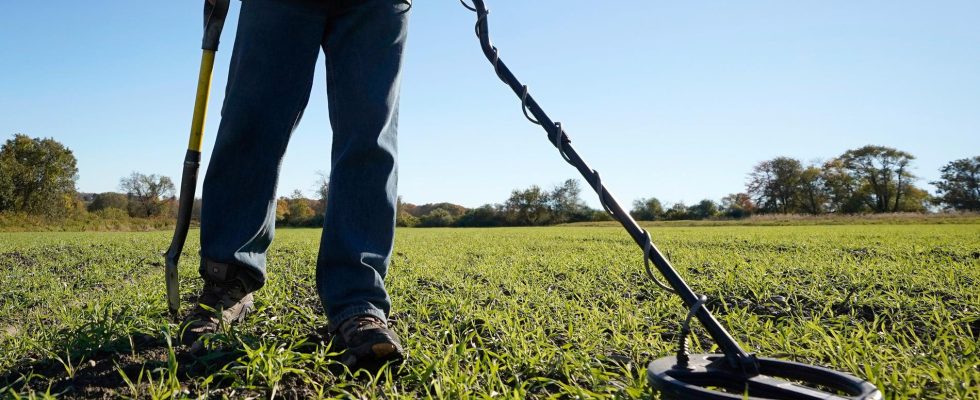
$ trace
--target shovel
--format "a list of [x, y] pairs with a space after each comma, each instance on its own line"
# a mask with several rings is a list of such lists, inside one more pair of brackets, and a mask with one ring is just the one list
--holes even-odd
[[187, 237], [194, 202], [201, 156], [204, 129], [215, 57], [218, 47], [221, 33], [229, 7], [229, 0], [206, 0], [204, 7], [204, 33], [202, 47], [202, 55], [188, 148], [185, 156], [181, 181], [176, 227], [170, 246], [165, 255], [165, 271], [168, 307], [171, 314], [176, 315], [180, 307], [178, 265], [179, 259]]

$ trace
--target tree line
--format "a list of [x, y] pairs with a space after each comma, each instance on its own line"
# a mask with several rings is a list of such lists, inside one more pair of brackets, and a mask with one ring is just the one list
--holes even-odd
[[397, 219], [397, 225], [404, 227], [489, 227], [512, 226], [540, 226], [576, 222], [609, 220], [610, 218], [605, 212], [589, 208], [581, 198], [581, 188], [578, 180], [570, 179], [548, 190], [535, 185], [523, 189], [514, 189], [504, 203], [488, 204], [472, 209], [449, 203], [441, 203], [418, 205], [403, 202], [399, 199]]
[[748, 174], [745, 192], [731, 194], [721, 199], [720, 204], [707, 199], [689, 207], [680, 202], [666, 209], [657, 198], [641, 199], [634, 203], [633, 217], [644, 220], [699, 219], [718, 217], [741, 218], [756, 214], [801, 214], [818, 215], [831, 213], [846, 214], [911, 212], [925, 212], [935, 209], [947, 211], [980, 211], [980, 156], [952, 161], [940, 169], [940, 179], [930, 183], [937, 188], [935, 196], [915, 184], [919, 178], [912, 173], [915, 157], [907, 152], [884, 146], [867, 145], [860, 148], [849, 150], [825, 162], [805, 164], [796, 158], [778, 157], [757, 163]]
[[[915, 157], [910, 153], [889, 147], [870, 145], [847, 151], [827, 161], [807, 164], [790, 157], [778, 157], [760, 162], [749, 171], [745, 191], [728, 195], [716, 202], [708, 198], [690, 206], [681, 202], [667, 204], [654, 197], [638, 199], [632, 204], [631, 215], [638, 220], [669, 220], [749, 217], [754, 214], [843, 214], [944, 211], [980, 211], [980, 156], [951, 161], [940, 169], [940, 179], [931, 183], [936, 189], [934, 194], [916, 185], [919, 178], [912, 173]], [[78, 177], [77, 161], [71, 150], [51, 138], [36, 138], [17, 133], [0, 147], [0, 213], [17, 213], [59, 218], [90, 212], [104, 218], [174, 218], [177, 206], [174, 181], [169, 177], [135, 172], [120, 179], [119, 192], [80, 194], [75, 187]], [[397, 225], [407, 227], [450, 227], [536, 226], [611, 219], [604, 211], [590, 208], [581, 200], [581, 186], [577, 180], [570, 179], [549, 189], [535, 185], [513, 191], [503, 203], [492, 203], [471, 209], [450, 203], [416, 205], [398, 200]], [[277, 200], [276, 222], [287, 226], [321, 226], [328, 203], [329, 179], [320, 173], [315, 199], [306, 198], [299, 190]], [[200, 200], [196, 198], [193, 216], [200, 218]]]
[[849, 151], [820, 165], [804, 165], [798, 160], [787, 157], [780, 157], [757, 164], [750, 174], [747, 190], [757, 203], [761, 211], [768, 212], [813, 214], [834, 213], [847, 213], [924, 212], [933, 200], [927, 191], [915, 186], [916, 176], [911, 173], [912, 162], [915, 158], [910, 153], [887, 147], [870, 145]]
[[311, 227], [322, 226], [327, 206], [327, 200], [329, 192], [329, 180], [327, 175], [323, 173], [318, 173], [318, 177], [316, 185], [316, 199], [306, 198], [300, 190], [296, 190], [288, 197], [284, 196], [277, 199], [276, 222], [277, 226]]
[[34, 138], [21, 134], [16, 134], [0, 147], [0, 212], [43, 216], [50, 218], [63, 218], [85, 213], [95, 213], [107, 218], [131, 217], [148, 218], [163, 216], [172, 217], [176, 211], [176, 202], [173, 182], [167, 177], [134, 173], [120, 180], [120, 189], [123, 193], [110, 192], [97, 194], [84, 194], [77, 191], [76, 184], [78, 177], [77, 161], [72, 151], [62, 144], [50, 138]]
[[779, 157], [758, 163], [750, 173], [746, 189], [760, 212], [810, 214], [840, 213], [845, 214], [905, 212], [924, 212], [932, 208], [961, 211], [979, 211], [980, 205], [980, 156], [952, 161], [940, 169], [940, 179], [930, 183], [937, 188], [935, 196], [915, 184], [920, 178], [912, 173], [915, 157], [908, 152], [884, 146], [867, 145], [844, 153], [823, 163], [805, 165], [798, 160], [787, 157]]
[[[807, 164], [790, 157], [779, 157], [757, 163], [749, 173], [745, 191], [728, 195], [717, 201], [705, 199], [691, 205], [680, 202], [667, 205], [656, 197], [638, 199], [632, 203], [631, 216], [638, 220], [696, 220], [718, 218], [740, 219], [757, 214], [801, 214], [818, 215], [831, 213], [844, 214], [915, 212], [921, 213], [936, 209], [947, 211], [980, 211], [980, 156], [952, 161], [940, 169], [940, 179], [930, 183], [937, 188], [935, 196], [914, 184], [919, 178], [912, 173], [914, 156], [907, 152], [883, 146], [869, 145], [850, 150], [825, 162]], [[398, 226], [438, 227], [443, 226], [530, 226], [611, 219], [604, 211], [587, 208], [579, 197], [580, 187], [577, 181], [569, 180], [547, 192], [537, 186], [514, 190], [504, 203], [484, 205], [475, 209], [468, 209], [448, 203], [423, 205], [399, 204]]]

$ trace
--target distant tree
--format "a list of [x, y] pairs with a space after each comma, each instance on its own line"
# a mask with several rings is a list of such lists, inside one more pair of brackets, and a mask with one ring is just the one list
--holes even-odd
[[446, 209], [438, 208], [420, 218], [418, 226], [423, 227], [447, 227], [452, 225], [455, 221], [452, 215]]
[[600, 222], [598, 221], [612, 221], [613, 219], [609, 213], [604, 210], [589, 209], [589, 213], [590, 219], [589, 217], [588, 221]]
[[690, 219], [688, 212], [688, 208], [683, 202], [679, 202], [672, 205], [664, 214], [664, 219], [669, 220], [681, 220]]
[[87, 211], [87, 207], [88, 203], [80, 196], [76, 195], [67, 202], [66, 207], [68, 212], [73, 213], [83, 213]]
[[411, 214], [419, 218], [432, 212], [437, 209], [442, 209], [447, 211], [454, 219], [459, 217], [466, 213], [467, 209], [463, 206], [451, 203], [443, 202], [441, 203], [432, 203], [420, 205], [416, 205], [408, 204], [404, 205], [404, 209]]
[[791, 213], [798, 211], [797, 202], [799, 196], [799, 185], [803, 169], [800, 161], [787, 157], [779, 157], [774, 159], [761, 162], [755, 166], [750, 174], [747, 190], [762, 212]]
[[532, 185], [531, 187], [525, 190], [514, 190], [509, 198], [503, 206], [512, 225], [528, 226], [543, 225], [548, 223], [550, 218], [549, 199], [549, 195], [536, 185]]
[[798, 198], [797, 203], [800, 212], [816, 215], [825, 213], [829, 200], [828, 192], [824, 182], [821, 168], [817, 166], [811, 165], [802, 170], [799, 175]]
[[287, 201], [288, 209], [286, 219], [286, 223], [293, 226], [302, 226], [311, 225], [311, 221], [316, 215], [312, 206], [310, 204], [314, 202], [304, 197], [301, 191], [295, 190]]
[[415, 205], [403, 202], [402, 197], [398, 195], [396, 205], [396, 226], [403, 227], [412, 227], [417, 226], [420, 220], [409, 211], [414, 209]]
[[95, 212], [97, 211], [111, 208], [125, 211], [128, 210], [128, 198], [126, 194], [111, 192], [106, 192], [104, 193], [96, 194], [86, 208], [90, 212]]
[[13, 138], [6, 141], [0, 149], [0, 211], [14, 211], [46, 216], [63, 216], [75, 206], [77, 172], [76, 159], [71, 150], [53, 139], [32, 138], [22, 134], [16, 134]]
[[746, 193], [734, 193], [726, 196], [721, 199], [721, 213], [727, 217], [732, 218], [745, 218], [751, 216], [755, 210], [755, 206], [750, 196]]
[[[191, 217], [192, 221], [200, 221], [202, 212], [203, 202], [201, 198], [195, 198], [192, 206]], [[176, 213], [176, 209], [174, 212]]]
[[853, 176], [841, 158], [835, 158], [824, 163], [821, 172], [821, 178], [824, 188], [824, 192], [827, 197], [827, 211], [835, 213], [853, 214], [869, 211], [868, 207], [864, 200], [867, 193], [861, 182]]
[[406, 212], [402, 212], [397, 215], [396, 222], [396, 226], [401, 227], [416, 227], [419, 223], [419, 219], [416, 217]]
[[632, 210], [629, 212], [634, 219], [644, 221], [651, 221], [663, 219], [664, 215], [664, 209], [662, 203], [656, 197], [652, 197], [648, 198], [642, 198], [634, 201]]
[[901, 202], [898, 206], [897, 210], [901, 212], [916, 212], [920, 213], [928, 211], [930, 205], [935, 203], [934, 198], [930, 195], [928, 191], [914, 186], [910, 185], [905, 195], [902, 195]]
[[128, 195], [129, 215], [136, 217], [150, 217], [166, 215], [171, 202], [174, 198], [175, 186], [172, 180], [168, 177], [153, 174], [149, 175], [133, 172], [129, 177], [125, 177], [120, 180], [120, 189]]
[[285, 222], [288, 215], [289, 209], [289, 205], [288, 198], [284, 197], [277, 198], [276, 219], [277, 223]]
[[708, 199], [704, 199], [698, 203], [687, 208], [688, 219], [706, 219], [714, 217], [718, 214], [718, 208], [716, 203]]
[[16, 198], [14, 186], [14, 175], [8, 171], [8, 167], [0, 160], [0, 212], [6, 211], [15, 210]]
[[314, 212], [319, 215], [324, 215], [326, 211], [329, 192], [329, 175], [323, 172], [318, 172], [317, 175], [318, 176], [316, 185], [317, 205]]
[[561, 223], [583, 221], [589, 218], [588, 208], [580, 197], [581, 189], [577, 180], [573, 179], [568, 179], [561, 184], [553, 188], [547, 198], [549, 207], [551, 211], [551, 223]]
[[910, 163], [916, 158], [909, 153], [892, 148], [881, 146], [868, 145], [860, 148], [846, 151], [840, 158], [853, 177], [867, 188], [867, 194], [863, 199], [874, 212], [888, 212], [907, 211], [902, 208], [904, 196], [908, 195], [916, 177], [910, 171]]
[[399, 195], [398, 206], [399, 213], [404, 212], [408, 214], [416, 217], [420, 215], [417, 211], [417, 205], [410, 203], [406, 203], [401, 201]]
[[937, 187], [938, 202], [948, 208], [961, 211], [980, 211], [980, 155], [975, 157], [956, 160], [949, 163], [940, 169], [941, 174], [940, 181], [930, 182]]
[[[160, 216], [168, 218], [176, 218], [178, 210], [179, 205], [178, 200], [175, 195], [169, 198], [165, 199], [163, 209]], [[194, 217], [194, 207], [192, 202], [192, 220]], [[196, 203], [199, 199], [195, 199]]]
[[501, 205], [487, 204], [468, 211], [456, 221], [456, 226], [469, 227], [493, 227], [502, 226], [506, 224], [505, 214]]

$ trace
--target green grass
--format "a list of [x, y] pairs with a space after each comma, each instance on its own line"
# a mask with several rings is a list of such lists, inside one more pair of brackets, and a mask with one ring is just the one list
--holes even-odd
[[[205, 359], [195, 359], [170, 341], [178, 332], [166, 314], [161, 253], [169, 243], [169, 233], [0, 233], [0, 397], [43, 397], [48, 393], [69, 397], [406, 397], [576, 397], [657, 398], [643, 378], [645, 363], [672, 353], [679, 323], [686, 313], [678, 299], [658, 290], [643, 277], [641, 253], [621, 229], [602, 227], [493, 229], [400, 229], [388, 284], [394, 303], [394, 325], [411, 354], [401, 370], [351, 378], [336, 366], [328, 349], [303, 343], [314, 328], [325, 323], [312, 282], [319, 230], [280, 230], [270, 255], [270, 282], [257, 295], [257, 314], [246, 323], [216, 334], [209, 345], [217, 350]], [[757, 354], [831, 367], [869, 379], [885, 392], [885, 398], [980, 398], [980, 224], [931, 225], [822, 226], [652, 227], [652, 236], [698, 293], [708, 295], [710, 307], [744, 348]], [[181, 276], [184, 305], [200, 286], [192, 256], [197, 251], [195, 231], [185, 254]], [[715, 350], [702, 328], [695, 327], [694, 351]]]

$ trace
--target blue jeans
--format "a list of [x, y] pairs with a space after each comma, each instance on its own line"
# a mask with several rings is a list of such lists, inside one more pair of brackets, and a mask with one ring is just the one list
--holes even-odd
[[356, 315], [372, 315], [385, 320], [391, 304], [384, 284], [394, 240], [397, 177], [396, 140], [400, 76], [410, 2], [401, 0], [243, 0], [220, 126], [203, 185], [201, 224], [201, 259], [238, 266], [250, 290], [260, 288], [266, 281], [266, 252], [274, 236], [278, 173], [291, 133], [299, 122], [310, 95], [316, 62], [321, 48], [325, 52], [330, 120], [333, 132], [328, 203], [317, 261], [316, 286], [328, 318], [334, 325]]

